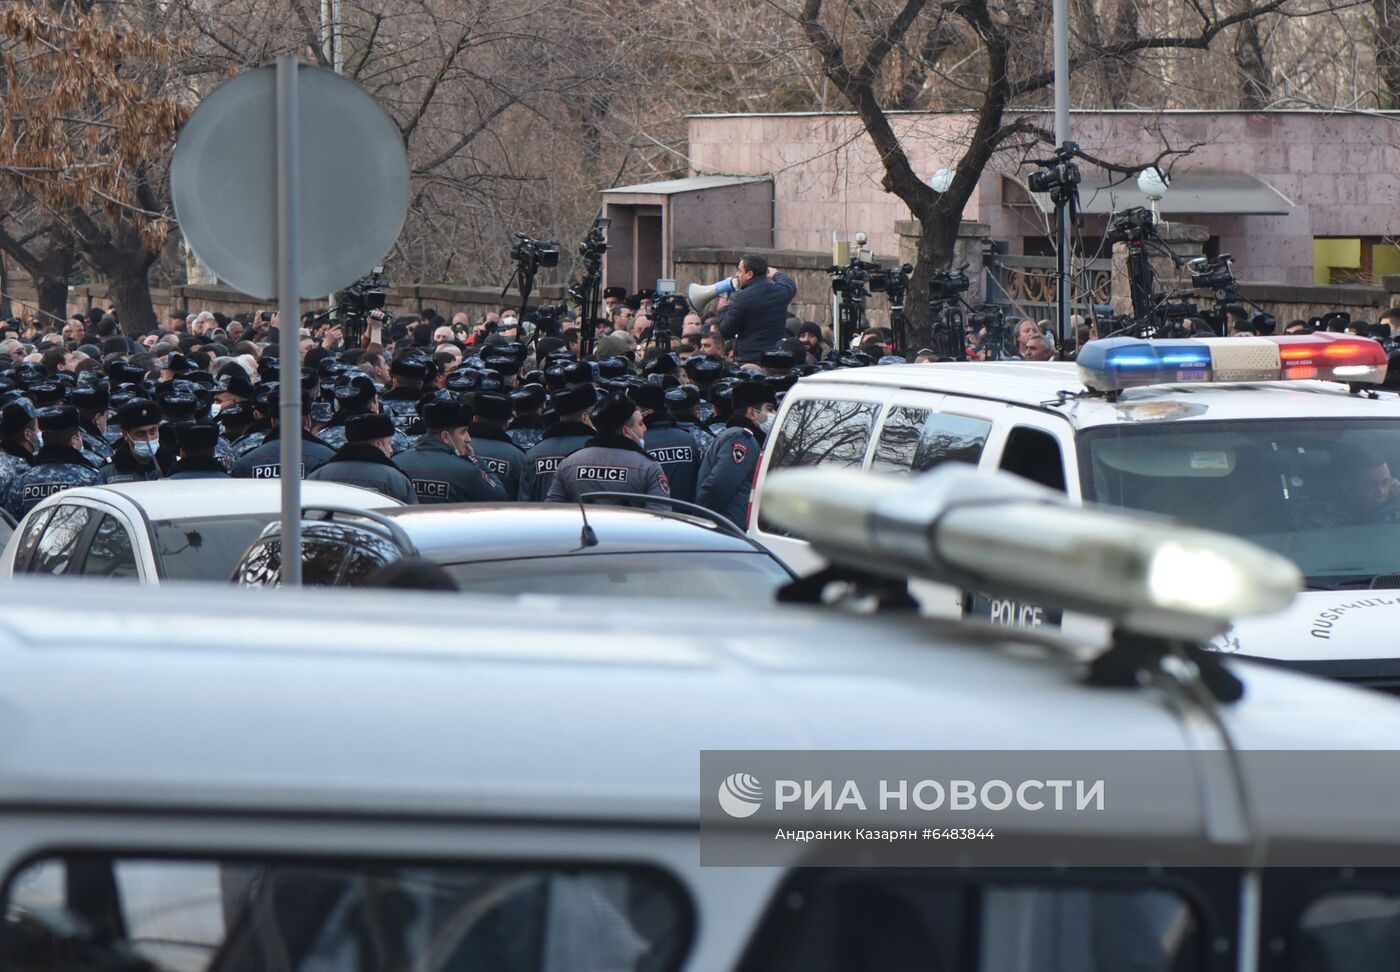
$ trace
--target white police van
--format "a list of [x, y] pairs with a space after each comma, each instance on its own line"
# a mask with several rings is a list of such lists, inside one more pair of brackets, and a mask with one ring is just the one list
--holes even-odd
[[[767, 477], [788, 467], [857, 468], [898, 476], [954, 462], [1013, 472], [1081, 502], [1128, 508], [1242, 536], [1290, 557], [1305, 575], [1306, 591], [1289, 611], [1264, 623], [1243, 623], [1217, 641], [1218, 648], [1388, 688], [1400, 688], [1400, 651], [1391, 635], [1400, 611], [1400, 538], [1400, 399], [1382, 387], [1387, 360], [1379, 344], [1366, 338], [1319, 333], [1304, 336], [1150, 341], [1120, 338], [1088, 343], [1075, 364], [1014, 362], [904, 365], [844, 370], [805, 377], [787, 394], [756, 480], [749, 532], [802, 574], [822, 565], [806, 543], [773, 526], [765, 508]], [[1039, 605], [952, 588], [922, 588], [920, 599], [933, 613], [977, 615], [999, 623], [1060, 624], [1060, 617]], [[1071, 616], [1062, 621], [1077, 637], [1103, 638], [1102, 627]]]
[[[731, 608], [710, 623], [675, 625], [676, 603], [471, 598], [407, 592], [139, 588], [16, 578], [0, 610], [0, 966], [17, 970], [492, 970], [496, 972], [979, 970], [1045, 972], [1389, 968], [1400, 936], [1399, 774], [1337, 774], [1322, 787], [1298, 779], [1277, 799], [1218, 757], [1297, 749], [1379, 755], [1400, 740], [1400, 702], [1258, 664], [1136, 653], [1117, 687], [1085, 683], [1097, 660], [1087, 646], [1032, 631], [825, 607]], [[1013, 750], [1099, 750], [1109, 745], [1145, 761], [1160, 752], [1178, 756], [1169, 802], [1119, 812], [1117, 833], [1091, 819], [1052, 826], [996, 826], [996, 847], [1020, 838], [1033, 850], [1159, 834], [1207, 847], [1219, 866], [1188, 870], [1169, 858], [1118, 867], [812, 867], [810, 843], [792, 843], [787, 863], [702, 867], [707, 842], [744, 832], [767, 840], [761, 813], [704, 833], [712, 794], [697, 787], [697, 756], [709, 750]], [[885, 576], [974, 572], [988, 588], [1104, 614], [1121, 632], [1172, 632], [1186, 642], [1218, 629], [1227, 615], [1282, 606], [1300, 579], [1288, 561], [1239, 540], [1057, 505], [1041, 491], [944, 469], [909, 489], [819, 470], [774, 477], [769, 517], [808, 534], [827, 556]], [[1277, 869], [1279, 847], [1305, 837], [1337, 851], [1330, 865]], [[1244, 697], [1227, 703], [1205, 666], [1242, 683]], [[1210, 575], [1208, 597], [1192, 600], [1180, 570]]]

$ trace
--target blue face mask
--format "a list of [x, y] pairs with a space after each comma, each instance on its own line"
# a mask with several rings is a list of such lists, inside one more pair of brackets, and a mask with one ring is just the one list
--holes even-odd
[[776, 416], [776, 412], [765, 412], [763, 421], [759, 426], [760, 431], [766, 436], [770, 434], [773, 428]]
[[156, 456], [159, 446], [158, 440], [148, 440], [146, 441], [133, 441], [131, 444], [132, 452], [136, 457], [149, 460]]

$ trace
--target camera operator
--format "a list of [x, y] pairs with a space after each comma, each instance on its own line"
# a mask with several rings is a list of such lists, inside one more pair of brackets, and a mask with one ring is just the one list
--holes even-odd
[[746, 255], [740, 260], [735, 278], [737, 290], [723, 312], [720, 321], [720, 330], [724, 337], [737, 339], [736, 358], [740, 364], [757, 363], [762, 353], [770, 349], [787, 336], [787, 309], [797, 292], [796, 284], [785, 274], [770, 268], [763, 257]]

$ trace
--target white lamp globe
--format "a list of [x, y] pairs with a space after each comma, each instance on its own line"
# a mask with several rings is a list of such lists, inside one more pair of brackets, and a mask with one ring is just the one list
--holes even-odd
[[1155, 165], [1142, 170], [1138, 177], [1137, 184], [1140, 191], [1149, 198], [1160, 199], [1168, 189], [1169, 182], [1165, 174], [1160, 171]]
[[939, 193], [944, 193], [948, 191], [956, 175], [955, 170], [947, 168], [943, 168], [933, 174], [930, 184], [935, 191]]

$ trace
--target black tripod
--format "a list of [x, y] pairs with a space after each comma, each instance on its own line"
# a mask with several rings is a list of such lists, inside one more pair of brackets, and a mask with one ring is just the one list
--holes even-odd
[[1049, 159], [1031, 160], [1044, 171], [1032, 173], [1029, 182], [1032, 191], [1049, 193], [1053, 205], [1057, 287], [1057, 330], [1060, 356], [1071, 344], [1069, 329], [1071, 290], [1071, 275], [1072, 242], [1070, 227], [1081, 228], [1083, 223], [1078, 187], [1081, 180], [1080, 169], [1073, 159], [1081, 154], [1079, 144], [1066, 140]]

